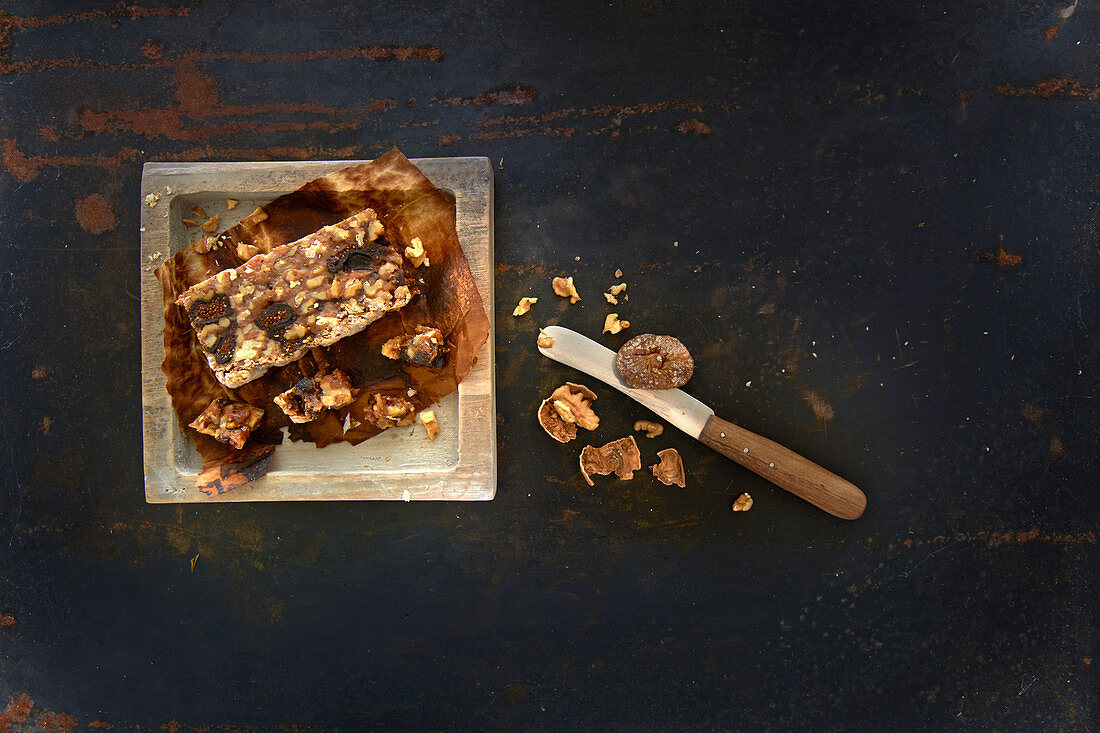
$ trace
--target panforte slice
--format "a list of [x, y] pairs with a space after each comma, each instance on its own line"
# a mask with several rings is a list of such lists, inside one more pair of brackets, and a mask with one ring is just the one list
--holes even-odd
[[373, 210], [369, 208], [342, 221], [251, 259], [236, 269], [226, 269], [188, 289], [175, 302], [186, 310], [209, 364], [220, 383], [234, 389], [263, 375], [268, 369], [295, 361], [312, 347], [327, 346], [356, 333], [380, 317], [407, 304], [415, 293], [405, 281], [401, 252], [384, 237], [384, 227]]

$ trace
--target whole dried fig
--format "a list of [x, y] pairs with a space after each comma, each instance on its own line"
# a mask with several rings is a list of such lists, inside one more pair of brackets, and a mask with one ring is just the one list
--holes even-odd
[[688, 382], [693, 373], [694, 361], [684, 344], [674, 337], [665, 335], [643, 334], [628, 340], [619, 350], [616, 356], [616, 367], [620, 377], [629, 386], [638, 389], [668, 389], [680, 387]]

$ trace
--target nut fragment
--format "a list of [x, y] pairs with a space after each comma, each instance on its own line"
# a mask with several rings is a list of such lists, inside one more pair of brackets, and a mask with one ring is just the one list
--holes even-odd
[[216, 398], [188, 425], [200, 433], [212, 436], [218, 441], [231, 444], [235, 449], [242, 449], [249, 435], [260, 423], [264, 410], [247, 404], [233, 402], [224, 398]]
[[618, 299], [609, 293], [604, 293], [605, 300], [609, 303], [614, 305], [618, 305]]
[[603, 331], [605, 333], [617, 334], [630, 326], [629, 321], [624, 320], [620, 320], [617, 313], [610, 313], [605, 319]]
[[238, 205], [239, 201], [231, 198], [226, 198], [226, 205], [228, 210], [232, 210]]
[[616, 269], [615, 273], [614, 274], [616, 278], [621, 278], [623, 273], [622, 273], [621, 269]]
[[539, 335], [537, 339], [537, 346], [544, 348], [552, 348], [555, 340], [541, 328], [539, 330]]
[[633, 425], [633, 430], [638, 431], [645, 431], [647, 438], [655, 438], [663, 433], [663, 424], [654, 421], [644, 420], [636, 420]]
[[628, 480], [633, 478], [633, 471], [641, 469], [640, 453], [633, 435], [607, 443], [601, 447], [586, 446], [582, 449], [579, 461], [582, 474], [589, 485], [595, 485], [589, 476], [593, 474], [600, 475], [608, 475], [614, 472], [620, 480]]
[[682, 460], [676, 449], [670, 448], [656, 452], [660, 462], [650, 467], [653, 474], [660, 482], [666, 485], [676, 485], [683, 488], [686, 483]]
[[405, 256], [413, 266], [415, 268], [422, 266], [430, 266], [429, 258], [426, 256], [422, 241], [419, 237], [414, 237], [411, 241], [409, 246], [405, 248]]
[[434, 440], [438, 434], [440, 429], [439, 424], [436, 418], [433, 410], [424, 410], [418, 417], [419, 421], [425, 426], [429, 439]]
[[692, 375], [694, 367], [694, 362], [686, 347], [677, 339], [664, 335], [644, 334], [628, 340], [619, 350], [616, 356], [616, 367], [620, 377], [631, 387], [639, 389], [669, 389], [685, 385]]
[[565, 443], [575, 438], [577, 434], [577, 426], [593, 431], [599, 426], [599, 419], [592, 409], [591, 404], [597, 397], [594, 392], [582, 385], [568, 382], [554, 391], [551, 396], [543, 401], [538, 412], [539, 423], [550, 436], [559, 442]]
[[146, 204], [151, 208], [156, 206], [160, 198], [160, 195], [155, 193], [151, 193], [146, 195], [145, 200]]
[[390, 359], [400, 360], [437, 369], [442, 368], [446, 362], [446, 344], [440, 329], [420, 324], [412, 336], [406, 335], [392, 337], [381, 346], [381, 354]]
[[377, 393], [372, 394], [371, 404], [364, 416], [365, 420], [381, 429], [386, 429], [397, 426], [407, 426], [413, 424], [416, 416], [415, 406], [406, 396]]
[[732, 503], [732, 510], [736, 512], [742, 512], [747, 511], [752, 507], [753, 503], [751, 496], [747, 493], [743, 493]]
[[572, 305], [581, 299], [576, 289], [572, 276], [567, 278], [557, 277], [553, 279], [552, 284], [553, 291], [558, 295], [562, 297], [568, 297]]
[[525, 314], [529, 312], [532, 304], [537, 302], [539, 298], [525, 297], [521, 297], [517, 306], [513, 311], [512, 315], [517, 317]]
[[191, 211], [193, 215], [201, 219], [206, 220], [207, 216], [204, 210], [197, 205], [193, 206]]
[[217, 229], [219, 221], [219, 215], [214, 215], [204, 222], [201, 226], [202, 231], [209, 233], [213, 233]]
[[625, 291], [627, 287], [626, 283], [620, 283], [616, 285], [612, 285], [609, 290], [610, 294], [614, 296], [618, 295], [624, 291]]
[[189, 219], [183, 219], [182, 222], [184, 226], [191, 228], [199, 226], [199, 222]]

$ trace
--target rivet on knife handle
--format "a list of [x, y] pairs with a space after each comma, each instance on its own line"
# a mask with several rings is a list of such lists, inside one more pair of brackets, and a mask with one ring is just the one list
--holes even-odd
[[775, 484], [831, 514], [844, 519], [857, 519], [866, 508], [866, 498], [862, 491], [849, 482], [805, 458], [778, 444], [715, 416], [710, 416], [698, 438], [705, 444]]

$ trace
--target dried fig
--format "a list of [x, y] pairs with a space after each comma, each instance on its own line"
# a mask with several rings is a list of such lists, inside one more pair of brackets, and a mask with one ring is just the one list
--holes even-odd
[[640, 452], [633, 436], [613, 441], [598, 448], [591, 446], [585, 446], [582, 450], [579, 461], [582, 474], [589, 485], [595, 485], [589, 475], [608, 475], [614, 472], [620, 480], [628, 480], [633, 478], [633, 471], [641, 469]]
[[665, 335], [643, 334], [628, 340], [619, 350], [616, 356], [616, 365], [619, 375], [626, 384], [637, 389], [668, 389], [680, 387], [688, 382], [693, 373], [694, 361], [687, 349], [678, 339]]

